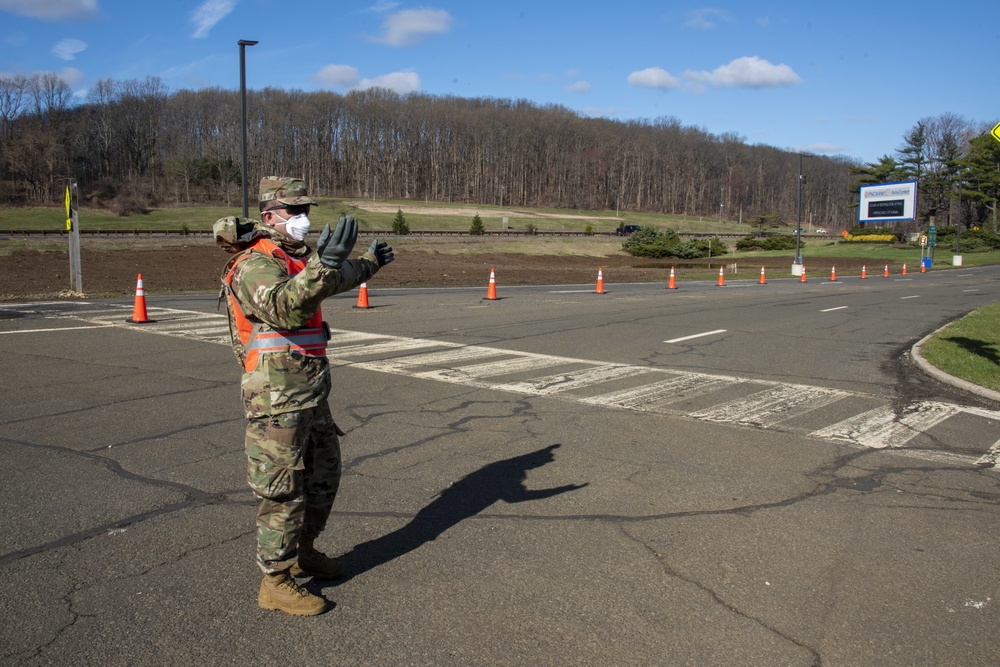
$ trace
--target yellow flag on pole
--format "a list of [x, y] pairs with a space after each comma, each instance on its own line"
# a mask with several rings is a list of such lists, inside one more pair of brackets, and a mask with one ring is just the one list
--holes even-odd
[[66, 222], [66, 230], [71, 232], [72, 228], [71, 205], [71, 199], [70, 188], [67, 184], [65, 194]]

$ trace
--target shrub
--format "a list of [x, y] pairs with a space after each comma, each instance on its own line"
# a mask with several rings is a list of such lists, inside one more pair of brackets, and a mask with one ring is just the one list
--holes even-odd
[[883, 233], [881, 234], [869, 234], [857, 236], [852, 234], [847, 234], [842, 237], [843, 242], [854, 243], [860, 242], [863, 243], [894, 243], [898, 240], [896, 235]]
[[121, 217], [127, 217], [134, 214], [145, 215], [150, 213], [150, 209], [141, 197], [125, 194], [115, 198], [112, 208], [117, 215]]
[[652, 226], [643, 226], [640, 230], [632, 233], [622, 244], [622, 250], [633, 256], [655, 258], [673, 256], [673, 249], [680, 243], [680, 239], [676, 232], [670, 229], [663, 232]]
[[470, 228], [470, 234], [475, 235], [482, 235], [485, 231], [485, 226], [481, 218], [478, 213], [474, 215]]
[[[794, 235], [773, 235], [775, 236], [763, 237], [747, 236], [736, 242], [736, 249], [740, 251], [746, 251], [759, 250], [763, 251], [770, 250], [791, 250], [796, 248], [796, 239]], [[800, 247], [806, 243], [800, 242]]]
[[[977, 230], [963, 229], [961, 233], [960, 246], [961, 253], [968, 253], [987, 252], [991, 250], [1000, 249], [1000, 237], [987, 230], [981, 229]], [[956, 227], [951, 226], [947, 227], [938, 227], [936, 242], [938, 248], [954, 250], [956, 246]]]
[[398, 209], [392, 223], [392, 232], [399, 235], [406, 235], [410, 233], [410, 230], [401, 209]]
[[652, 226], [644, 226], [639, 231], [632, 233], [622, 245], [623, 250], [633, 256], [654, 258], [673, 257], [684, 259], [692, 259], [723, 255], [729, 252], [728, 246], [716, 237], [709, 240], [697, 240], [682, 242], [675, 231], [669, 229], [663, 232]]

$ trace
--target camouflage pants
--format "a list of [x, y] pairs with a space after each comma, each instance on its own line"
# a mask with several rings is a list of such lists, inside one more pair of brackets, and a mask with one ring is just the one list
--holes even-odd
[[265, 573], [287, 570], [296, 561], [299, 541], [303, 536], [315, 538], [324, 530], [339, 486], [341, 475], [341, 460], [339, 436], [343, 434], [336, 425], [327, 404], [324, 400], [318, 407], [250, 420], [246, 432], [245, 448], [248, 459], [248, 481], [257, 501], [257, 563]]

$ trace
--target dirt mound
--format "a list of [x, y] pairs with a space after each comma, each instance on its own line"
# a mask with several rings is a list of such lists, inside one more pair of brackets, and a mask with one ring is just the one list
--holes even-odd
[[[395, 262], [380, 273], [373, 281], [380, 287], [487, 287], [490, 269], [495, 267], [498, 285], [595, 284], [598, 268], [603, 266], [605, 282], [666, 281], [671, 264], [668, 260], [637, 259], [623, 254], [606, 257], [587, 255], [541, 255], [503, 251], [504, 247], [476, 246], [466, 253], [454, 243], [444, 246], [406, 240], [400, 243], [389, 239], [397, 249]], [[147, 293], [216, 292], [220, 285], [220, 274], [229, 256], [209, 241], [199, 242], [169, 240], [133, 243], [86, 241], [81, 249], [82, 281], [85, 295], [92, 297], [134, 294], [137, 275], [141, 273]], [[0, 257], [0, 301], [66, 297], [70, 285], [68, 254], [64, 251], [26, 249]]]

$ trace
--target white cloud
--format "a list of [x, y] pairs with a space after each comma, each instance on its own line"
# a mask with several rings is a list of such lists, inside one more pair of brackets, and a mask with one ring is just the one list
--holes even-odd
[[835, 144], [819, 142], [805, 147], [799, 147], [795, 149], [796, 151], [809, 153], [824, 154], [828, 155], [833, 154], [839, 154], [843, 152], [843, 148]]
[[688, 17], [684, 25], [689, 28], [700, 29], [714, 29], [720, 21], [731, 23], [734, 19], [726, 12], [716, 8], [708, 7], [688, 12]]
[[653, 88], [667, 90], [679, 87], [680, 83], [678, 79], [662, 68], [656, 67], [651, 67], [643, 70], [636, 71], [629, 74], [627, 80], [629, 84], [638, 87]]
[[688, 70], [684, 74], [684, 79], [700, 91], [705, 85], [717, 88], [742, 87], [751, 88], [781, 87], [801, 83], [801, 78], [788, 66], [784, 64], [775, 65], [756, 56], [738, 58], [709, 72]]
[[591, 92], [591, 86], [588, 81], [581, 80], [573, 83], [565, 87], [566, 92], [577, 93], [575, 92], [586, 93]]
[[329, 64], [325, 66], [314, 74], [310, 76], [310, 79], [326, 86], [335, 87], [349, 87], [358, 83], [360, 79], [358, 69], [355, 67], [344, 65]]
[[419, 76], [415, 73], [394, 72], [369, 79], [361, 79], [357, 88], [362, 89], [375, 88], [375, 87], [388, 89], [402, 95], [414, 92], [419, 91], [421, 84]]
[[23, 16], [47, 20], [64, 20], [88, 18], [95, 16], [98, 10], [97, 0], [0, 0], [0, 10]]
[[375, 13], [385, 13], [393, 10], [401, 3], [388, 0], [377, 0], [371, 7], [367, 8], [367, 11]]
[[330, 88], [346, 88], [358, 90], [373, 88], [385, 88], [402, 95], [419, 91], [421, 86], [419, 75], [414, 72], [394, 72], [371, 78], [361, 78], [356, 67], [345, 65], [331, 64], [323, 67], [308, 78], [313, 81]]
[[69, 61], [74, 59], [76, 54], [85, 50], [88, 45], [84, 42], [78, 39], [71, 38], [62, 40], [53, 47], [52, 53], [61, 59]]
[[79, 84], [84, 78], [84, 73], [79, 69], [71, 67], [65, 67], [55, 74], [71, 88], [72, 88]]
[[401, 10], [389, 16], [384, 20], [381, 26], [381, 35], [373, 41], [397, 47], [411, 46], [422, 43], [428, 36], [447, 33], [451, 29], [452, 17], [446, 10], [424, 9]]
[[205, 0], [192, 14], [190, 18], [191, 23], [194, 24], [195, 30], [191, 37], [195, 38], [203, 38], [207, 37], [212, 28], [227, 15], [232, 12], [239, 0]]

